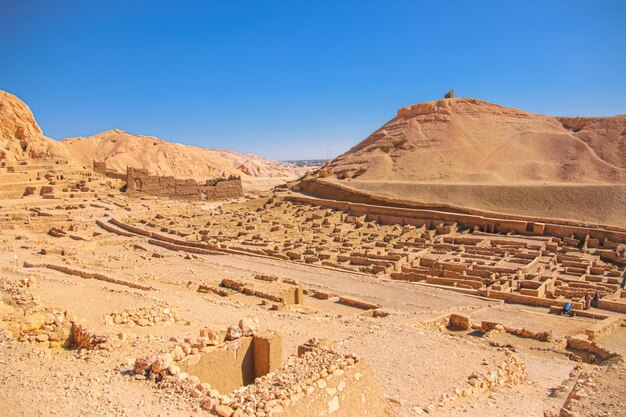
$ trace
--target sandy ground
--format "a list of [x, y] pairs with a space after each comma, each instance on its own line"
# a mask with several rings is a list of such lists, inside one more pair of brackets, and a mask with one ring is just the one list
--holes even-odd
[[[81, 236], [89, 237], [87, 241], [57, 238], [24, 227], [3, 231], [0, 240], [3, 280], [11, 281], [30, 276], [36, 284], [31, 290], [40, 299], [40, 305], [71, 310], [95, 331], [110, 334], [127, 333], [128, 339], [116, 350], [82, 358], [74, 351], [47, 351], [21, 342], [3, 341], [0, 352], [3, 370], [0, 380], [0, 414], [20, 416], [70, 415], [181, 416], [207, 414], [188, 398], [174, 392], [159, 389], [148, 381], [138, 381], [127, 375], [135, 357], [151, 352], [156, 353], [171, 345], [170, 337], [195, 335], [202, 326], [214, 324], [230, 325], [251, 314], [258, 317], [263, 328], [280, 330], [284, 338], [284, 356], [295, 353], [297, 346], [312, 337], [330, 339], [339, 350], [357, 353], [370, 365], [391, 407], [397, 416], [415, 416], [445, 393], [461, 384], [473, 373], [480, 373], [503, 360], [503, 348], [492, 345], [494, 340], [448, 333], [431, 326], [432, 322], [453, 312], [467, 313], [476, 321], [495, 318], [532, 329], [552, 329], [557, 338], [578, 333], [589, 324], [589, 319], [573, 319], [548, 315], [545, 309], [508, 305], [435, 288], [377, 278], [364, 274], [278, 260], [241, 255], [188, 255], [149, 245], [140, 237], [123, 237], [104, 232], [92, 222], [105, 212], [92, 209], [77, 211], [73, 216]], [[504, 387], [486, 395], [457, 402], [451, 407], [434, 410], [433, 415], [503, 416], [524, 415], [541, 416], [544, 410], [558, 406], [565, 398], [551, 395], [568, 376], [576, 364], [562, 355], [535, 350], [522, 339], [511, 337], [501, 343], [516, 346], [528, 372], [528, 383], [518, 386]], [[277, 311], [268, 311], [257, 298], [243, 295], [228, 298], [198, 293], [190, 283], [219, 281], [226, 277], [249, 276], [254, 273], [264, 273], [297, 280], [308, 288], [328, 291], [380, 304], [390, 315], [383, 318], [362, 317], [359, 309], [307, 297], [304, 306]], [[152, 305], [161, 301], [177, 307], [182, 317], [190, 323], [144, 328], [106, 325], [104, 316], [114, 311]], [[95, 280], [88, 280], [54, 271], [10, 265], [15, 252], [21, 261], [57, 264], [103, 273], [154, 287], [154, 291], [144, 291]], [[133, 216], [154, 215], [154, 200], [127, 201]], [[110, 204], [110, 216], [124, 216], [128, 211]], [[624, 340], [621, 331], [606, 342], [616, 346]], [[47, 255], [39, 254], [41, 247], [50, 249]]]

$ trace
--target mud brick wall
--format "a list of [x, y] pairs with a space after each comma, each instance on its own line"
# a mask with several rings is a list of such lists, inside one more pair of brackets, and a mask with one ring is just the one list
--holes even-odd
[[[379, 205], [371, 205], [380, 202], [367, 198], [360, 199], [350, 191], [345, 194], [333, 195], [342, 187], [336, 186], [336, 189], [331, 189], [329, 195], [339, 199], [357, 201], [353, 203], [329, 199], [321, 199], [298, 196], [285, 196], [286, 201], [297, 202], [335, 209], [358, 215], [368, 215], [368, 218], [384, 223], [422, 225], [435, 226], [441, 223], [457, 223], [461, 226], [471, 228], [477, 225], [486, 232], [494, 233], [501, 232], [514, 232], [522, 234], [543, 235], [562, 237], [570, 237], [574, 235], [583, 239], [587, 234], [590, 238], [602, 240], [607, 239], [614, 242], [626, 243], [626, 232], [613, 228], [603, 228], [579, 226], [572, 224], [566, 224], [538, 223], [535, 218], [530, 221], [515, 219], [492, 218], [477, 211], [471, 214], [464, 214], [425, 209], [396, 207]], [[310, 190], [306, 187], [320, 188], [328, 185], [317, 182], [307, 184], [302, 183], [304, 189], [316, 194], [316, 190]]]
[[124, 180], [126, 179], [126, 175], [112, 171], [107, 169], [106, 162], [107, 161], [99, 161], [93, 160], [93, 171], [99, 174], [104, 175], [108, 177], [117, 179]]
[[597, 342], [588, 340], [578, 337], [570, 337], [566, 337], [567, 343], [567, 348], [578, 350], [587, 351], [597, 356], [603, 360], [606, 360], [611, 358], [620, 356], [618, 353], [609, 351], [608, 349], [598, 344]]
[[595, 324], [589, 328], [585, 330], [585, 334], [587, 335], [590, 340], [594, 340], [600, 337], [600, 336], [608, 334], [614, 331], [622, 325], [623, 319], [618, 316], [613, 317], [608, 317]]
[[151, 287], [146, 286], [123, 280], [113, 278], [97, 273], [93, 273], [77, 269], [68, 268], [68, 267], [50, 264], [33, 264], [25, 261], [23, 266], [26, 268], [45, 268], [55, 270], [66, 274], [80, 277], [86, 279], [94, 279], [141, 290], [151, 290]]
[[598, 307], [602, 309], [626, 314], [626, 303], [615, 301], [608, 300], [604, 300], [600, 299]]
[[[486, 290], [484, 294], [480, 294], [490, 298], [499, 299], [509, 302], [532, 305], [547, 307], [556, 306], [563, 307], [568, 301], [559, 300], [529, 296], [491, 290]], [[582, 310], [582, 303], [578, 302], [572, 302], [572, 308]]]
[[232, 176], [226, 179], [218, 178], [219, 179], [208, 180], [204, 183], [199, 183], [192, 179], [178, 179], [171, 176], [162, 176], [150, 175], [147, 170], [130, 168], [127, 169], [127, 191], [133, 193], [138, 192], [162, 197], [188, 199], [193, 200], [206, 200], [211, 201], [243, 197], [243, 190], [240, 178]]

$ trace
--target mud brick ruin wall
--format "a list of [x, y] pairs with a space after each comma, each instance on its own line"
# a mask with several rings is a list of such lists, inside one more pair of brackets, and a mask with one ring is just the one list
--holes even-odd
[[243, 197], [243, 189], [241, 179], [238, 177], [220, 178], [208, 180], [204, 183], [199, 183], [192, 179], [178, 179], [171, 176], [162, 176], [150, 175], [147, 170], [133, 168], [129, 167], [127, 170], [127, 191], [131, 193], [143, 193], [155, 196], [171, 198], [177, 198], [195, 200], [205, 200], [212, 201]]
[[620, 313], [622, 313], [626, 314], [626, 304], [621, 302], [602, 299], [599, 302], [598, 307], [602, 309]]
[[69, 275], [77, 276], [86, 279], [94, 279], [128, 287], [143, 290], [150, 290], [153, 288], [128, 281], [109, 277], [102, 274], [89, 272], [77, 269], [74, 269], [63, 266], [50, 264], [35, 264], [25, 261], [23, 265], [26, 268], [45, 268], [54, 270]]
[[[479, 294], [490, 298], [503, 300], [509, 302], [547, 307], [556, 306], [562, 307], [569, 301], [563, 300], [558, 300], [546, 298], [541, 298], [528, 295], [524, 295], [492, 290], [480, 290]], [[582, 310], [584, 305], [580, 302], [571, 302], [572, 308]]]
[[547, 235], [564, 238], [568, 238], [573, 235], [583, 240], [587, 235], [591, 238], [600, 240], [608, 239], [614, 242], [626, 243], [626, 232], [616, 230], [561, 224], [540, 223], [514, 219], [505, 219], [485, 217], [478, 215], [448, 212], [433, 210], [383, 206], [313, 198], [298, 196], [285, 196], [285, 200], [329, 208], [339, 210], [360, 216], [364, 215], [368, 216], [368, 220], [373, 220], [384, 224], [425, 225], [432, 227], [442, 223], [452, 224], [456, 223], [466, 228], [480, 227], [482, 231], [493, 233], [516, 233], [528, 235]]
[[99, 161], [93, 160], [93, 168], [92, 166], [93, 171], [97, 173], [108, 177], [122, 180], [126, 180], [126, 174], [122, 174], [111, 170], [107, 170], [106, 161]]
[[595, 340], [604, 335], [611, 333], [624, 324], [622, 317], [616, 316], [610, 317], [610, 316], [585, 329], [585, 333], [590, 340]]

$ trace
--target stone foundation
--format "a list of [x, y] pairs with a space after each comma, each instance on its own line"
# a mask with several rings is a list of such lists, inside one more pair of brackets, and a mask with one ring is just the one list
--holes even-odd
[[184, 321], [178, 314], [177, 309], [168, 305], [155, 305], [134, 309], [128, 309], [105, 315], [105, 321], [107, 325], [126, 325], [132, 327], [136, 326], [145, 327], [149, 327], [161, 324], [172, 324]]
[[[224, 340], [223, 332], [213, 329], [202, 330], [200, 338], [176, 347], [175, 352], [161, 355], [156, 358], [137, 358], [133, 371], [139, 379], [145, 377], [159, 383], [164, 388], [172, 387], [197, 399], [201, 407], [215, 415], [223, 417], [274, 416], [315, 417], [322, 415], [331, 415], [339, 417], [359, 417], [363, 416], [382, 417], [391, 416], [385, 401], [368, 367], [356, 356], [339, 354], [333, 350], [329, 343], [321, 343], [314, 339], [310, 340], [297, 356], [290, 356], [281, 367], [282, 342], [280, 335], [274, 332], [252, 332], [254, 320], [245, 319], [237, 326], [243, 335], [230, 342]], [[193, 353], [193, 349], [198, 349], [199, 339], [203, 340], [200, 354]]]

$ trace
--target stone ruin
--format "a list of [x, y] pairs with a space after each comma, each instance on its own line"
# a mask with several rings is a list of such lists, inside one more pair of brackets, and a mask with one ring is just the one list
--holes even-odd
[[11, 200], [37, 196], [43, 199], [51, 200], [65, 198], [91, 198], [95, 197], [94, 186], [96, 182], [92, 173], [68, 165], [68, 161], [57, 159], [38, 159], [30, 161], [9, 162], [3, 161], [0, 165], [0, 200]]
[[147, 170], [128, 167], [126, 178], [127, 183], [126, 190], [130, 194], [141, 193], [161, 197], [180, 199], [213, 201], [238, 198], [243, 197], [243, 190], [241, 178], [236, 176], [208, 179], [204, 183], [195, 181], [194, 179], [179, 179], [172, 176], [166, 176], [150, 175]]
[[[242, 211], [234, 207], [224, 206], [213, 212], [189, 217], [172, 213], [151, 218], [125, 219], [126, 223], [111, 219], [114, 224], [136, 235], [151, 237], [148, 243], [158, 244], [157, 239], [176, 244], [175, 249], [189, 252], [232, 253], [280, 259], [325, 268], [353, 271], [398, 280], [437, 286], [463, 293], [511, 302], [545, 307], [556, 313], [567, 303], [572, 303], [574, 315], [585, 316], [584, 296], [599, 296], [598, 308], [619, 313], [626, 311], [626, 292], [620, 288], [624, 259], [620, 235], [612, 231], [591, 236], [588, 229], [560, 237], [526, 232], [526, 226], [510, 231], [494, 230], [485, 226], [463, 224], [447, 219], [440, 221], [411, 217], [413, 210], [397, 208], [373, 208], [380, 211], [368, 211], [371, 206], [350, 203], [347, 209], [339, 202], [311, 200], [306, 197], [290, 198], [270, 199], [260, 208]], [[228, 279], [219, 286], [209, 282], [200, 286], [199, 292], [213, 292], [224, 297], [236, 292], [254, 295], [279, 303], [296, 304], [285, 292], [299, 286], [276, 277], [259, 277]], [[363, 306], [358, 307], [375, 311], [381, 306]]]
[[447, 99], [454, 98], [454, 90], [450, 89], [452, 90], [448, 90], [450, 91], [444, 95], [444, 98]]
[[186, 339], [172, 350], [153, 357], [136, 358], [133, 370], [135, 378], [152, 380], [164, 389], [173, 389], [187, 394], [213, 415], [226, 417], [267, 416], [283, 416], [316, 417], [320, 415], [352, 416], [357, 409], [361, 416], [391, 416], [377, 384], [368, 367], [356, 355], [337, 353], [329, 342], [312, 339], [298, 347], [298, 355], [291, 356], [282, 364], [282, 338], [279, 333], [271, 331], [257, 331], [258, 321], [251, 316], [240, 321], [238, 326], [232, 326], [227, 329], [205, 328], [200, 331], [200, 337]]

